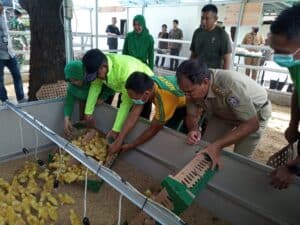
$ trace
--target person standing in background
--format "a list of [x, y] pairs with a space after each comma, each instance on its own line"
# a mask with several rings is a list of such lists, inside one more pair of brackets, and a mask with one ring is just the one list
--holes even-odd
[[199, 57], [206, 62], [209, 68], [230, 69], [231, 65], [231, 54], [232, 50], [231, 43], [230, 39], [226, 31], [216, 24], [218, 18], [217, 14], [218, 10], [216, 6], [212, 4], [208, 4], [203, 7], [201, 17], [201, 23], [200, 27], [195, 30], [193, 35], [192, 42], [190, 48], [191, 54], [190, 58], [193, 59]]
[[17, 99], [19, 103], [24, 101], [24, 93], [22, 80], [21, 75], [19, 69], [18, 63], [12, 49], [8, 34], [8, 28], [3, 14], [4, 12], [3, 2], [1, 0], [0, 3], [0, 100], [3, 102], [7, 100], [8, 100], [7, 93], [4, 82], [4, 66], [8, 67], [9, 70], [13, 78], [13, 81]]
[[[169, 33], [169, 39], [177, 39], [179, 40], [183, 39], [183, 34], [182, 30], [178, 28], [179, 21], [176, 19], [174, 19], [173, 22], [173, 28]], [[169, 42], [170, 55], [179, 56], [180, 51], [182, 47], [182, 45], [181, 43]], [[179, 62], [179, 61], [180, 60], [171, 58], [170, 63], [170, 70], [177, 70]]]
[[121, 34], [118, 27], [116, 26], [117, 22], [117, 21], [116, 17], [112, 17], [112, 24], [107, 26], [106, 31], [107, 34], [110, 35], [114, 36], [116, 37], [107, 38], [107, 44], [111, 53], [117, 53], [118, 45], [118, 40], [117, 35], [121, 35]]
[[[25, 31], [25, 27], [22, 20], [22, 13], [19, 9], [15, 9], [14, 11], [14, 15], [15, 15], [9, 22], [9, 29], [13, 31]], [[18, 50], [26, 50], [28, 49], [28, 45], [27, 38], [26, 39], [25, 35], [15, 35], [13, 36], [12, 37], [12, 41], [13, 49]], [[20, 53], [16, 55], [17, 60], [18, 60], [20, 68], [24, 63], [25, 59], [25, 57], [24, 53]]]
[[122, 53], [125, 55], [129, 55], [134, 57], [140, 60], [146, 64], [153, 70], [154, 62], [154, 40], [147, 29], [145, 19], [143, 15], [136, 15], [133, 20], [134, 31], [128, 33], [125, 39], [125, 40]]
[[[250, 33], [246, 34], [242, 42], [242, 44], [249, 45], [255, 45], [253, 46], [263, 45], [264, 43], [264, 41], [262, 35], [258, 33], [259, 29], [258, 27], [252, 27], [252, 31]], [[259, 66], [260, 64], [260, 58], [256, 57], [245, 57], [245, 63], [246, 65]], [[256, 80], [257, 76], [257, 71], [256, 69], [252, 69], [252, 70], [247, 68], [246, 71], [246, 75], [249, 76], [250, 76], [250, 71], [252, 71], [252, 79], [255, 80]], [[255, 52], [259, 51], [254, 49], [249, 49], [249, 51]]]
[[[158, 48], [157, 53], [161, 54], [165, 54], [168, 48], [168, 42], [159, 41], [158, 46]], [[168, 25], [164, 24], [162, 26], [162, 31], [158, 33], [158, 38], [164, 39], [168, 39], [169, 34], [168, 34], [167, 30], [167, 26]], [[157, 56], [156, 55], [155, 66], [158, 67], [159, 59], [161, 57]], [[162, 57], [162, 61], [161, 62], [160, 67], [163, 67], [165, 62], [165, 57]]]

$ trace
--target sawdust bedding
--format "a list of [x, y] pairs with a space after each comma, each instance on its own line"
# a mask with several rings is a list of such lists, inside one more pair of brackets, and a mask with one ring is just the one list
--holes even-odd
[[[114, 190], [108, 185], [104, 184], [98, 193], [88, 191], [87, 196], [87, 215], [91, 224], [98, 225], [113, 225], [117, 224], [119, 193]], [[55, 223], [49, 219], [49, 220], [46, 224], [71, 224], [70, 219], [70, 210], [72, 209], [82, 221], [83, 216], [83, 206], [84, 186], [82, 181], [70, 184], [60, 184], [58, 188], [52, 191], [52, 196], [58, 200], [58, 217]], [[149, 188], [159, 188], [159, 181], [158, 181], [147, 175], [142, 173], [126, 162], [118, 160], [113, 167], [114, 170], [136, 187], [139, 191], [143, 192]], [[192, 225], [229, 225], [230, 223], [220, 220], [207, 210], [194, 204], [182, 215], [183, 220]], [[10, 182], [12, 181], [13, 177], [22, 171], [26, 161], [34, 162], [33, 157], [28, 157], [5, 162], [0, 164], [0, 177]], [[129, 220], [139, 212], [138, 208], [124, 198], [122, 206], [122, 220]], [[76, 202], [73, 204], [65, 204], [61, 207], [58, 194], [67, 194]], [[47, 154], [43, 154], [38, 157], [46, 161]], [[40, 172], [43, 170], [38, 167]]]

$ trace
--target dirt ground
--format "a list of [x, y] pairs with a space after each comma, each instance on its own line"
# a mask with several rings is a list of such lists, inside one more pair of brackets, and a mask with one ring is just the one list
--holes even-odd
[[286, 145], [288, 144], [284, 137], [284, 132], [287, 127], [288, 127], [290, 116], [290, 108], [273, 104], [272, 105], [272, 116], [268, 124], [268, 126], [257, 148], [253, 154], [252, 158], [262, 163], [266, 163], [266, 162], [271, 155], [278, 151]]

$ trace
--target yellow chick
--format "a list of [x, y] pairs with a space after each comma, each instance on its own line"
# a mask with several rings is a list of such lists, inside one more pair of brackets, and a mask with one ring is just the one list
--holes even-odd
[[58, 206], [58, 203], [56, 199], [49, 193], [46, 194], [47, 198], [47, 199], [52, 205], [57, 206]]
[[27, 219], [28, 224], [33, 225], [40, 225], [39, 220], [37, 217], [31, 214], [29, 215], [28, 215], [26, 219]]
[[58, 194], [58, 197], [61, 203], [61, 205], [66, 204], [74, 204], [75, 202], [75, 200], [69, 195], [65, 193], [66, 194]]
[[[20, 214], [17, 219], [15, 224], [13, 225], [26, 225], [26, 223], [21, 216]], [[1, 223], [0, 222], [0, 224], [1, 224]]]
[[76, 181], [77, 177], [78, 177], [75, 173], [67, 172], [64, 174], [63, 175], [63, 180], [67, 183], [71, 183], [75, 181]]
[[57, 212], [58, 207], [53, 206], [49, 203], [47, 201], [46, 206], [48, 210], [48, 214], [50, 218], [52, 221], [56, 221], [58, 217], [58, 210]]
[[43, 220], [47, 221], [49, 217], [48, 210], [45, 206], [44, 208], [42, 205], [38, 208], [38, 217], [39, 219], [43, 219]]
[[35, 178], [30, 178], [27, 185], [27, 189], [29, 192], [29, 193], [33, 194], [37, 194], [40, 190], [39, 186], [37, 184], [34, 179]]
[[73, 209], [70, 209], [70, 219], [71, 225], [80, 225], [82, 224], [80, 219], [78, 215], [77, 215]]
[[16, 222], [18, 217], [14, 210], [12, 206], [8, 206], [6, 210], [6, 215], [7, 221], [9, 225], [15, 225]]

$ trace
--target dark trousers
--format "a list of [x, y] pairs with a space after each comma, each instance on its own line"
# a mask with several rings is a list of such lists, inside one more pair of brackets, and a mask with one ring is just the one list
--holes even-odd
[[[161, 58], [158, 56], [156, 56], [155, 64], [157, 68], [158, 67], [159, 59]], [[161, 62], [160, 67], [163, 67], [165, 62], [165, 57], [162, 57], [162, 61]], [[163, 51], [159, 50], [157, 50], [157, 53], [162, 54], [163, 54]]]
[[[157, 56], [156, 57], [155, 63], [156, 67], [158, 67], [159, 59], [161, 57]], [[162, 57], [162, 61], [161, 62], [160, 67], [163, 67], [165, 62], [165, 57]]]
[[179, 131], [183, 133], [188, 133], [187, 127], [186, 126], [184, 122], [185, 121], [186, 113], [186, 107], [180, 107], [182, 108], [177, 108], [170, 120], [169, 119], [165, 125], [166, 126], [172, 129]]
[[118, 45], [119, 44], [110, 44], [109, 45], [108, 44], [109, 48], [110, 51], [108, 52], [113, 53], [117, 53]]
[[[171, 58], [170, 61], [170, 70], [177, 70], [179, 62], [179, 61], [180, 60]], [[170, 51], [170, 55], [179, 56], [179, 54], [180, 50], [178, 49], [172, 49], [171, 47]]]
[[12, 76], [15, 90], [16, 96], [18, 101], [23, 99], [24, 97], [23, 85], [21, 75], [19, 69], [18, 63], [15, 57], [13, 57], [7, 60], [0, 60], [0, 99], [1, 101], [5, 101], [8, 99], [7, 94], [7, 93], [4, 82], [4, 66], [6, 66], [9, 70]]

